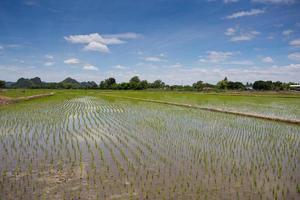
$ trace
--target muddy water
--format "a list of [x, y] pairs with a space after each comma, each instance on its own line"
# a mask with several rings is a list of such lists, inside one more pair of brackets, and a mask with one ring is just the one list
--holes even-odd
[[50, 104], [38, 104], [34, 107], [15, 110], [0, 110], [0, 199], [277, 199], [296, 199], [300, 198], [297, 186], [300, 182], [300, 127], [296, 126], [242, 117], [163, 105], [122, 100], [98, 99], [91, 97], [83, 97]]

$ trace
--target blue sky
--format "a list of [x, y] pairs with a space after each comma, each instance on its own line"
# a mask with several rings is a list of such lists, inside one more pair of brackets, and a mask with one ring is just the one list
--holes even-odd
[[300, 2], [295, 0], [143, 0], [29, 0], [0, 0], [0, 78], [9, 81], [15, 81], [22, 76], [28, 78], [38, 76], [45, 81], [60, 81], [66, 77], [72, 77], [81, 81], [92, 80], [98, 83], [102, 80], [109, 77], [115, 77], [118, 82], [127, 81], [134, 75], [138, 75], [142, 79], [152, 80], [160, 79], [170, 84], [190, 84], [199, 80], [214, 83], [226, 76], [231, 80], [247, 82], [261, 79], [300, 82]]

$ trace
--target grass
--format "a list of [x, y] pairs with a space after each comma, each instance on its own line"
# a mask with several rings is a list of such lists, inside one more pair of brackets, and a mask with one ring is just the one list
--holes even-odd
[[[207, 100], [213, 97], [219, 102], [230, 96], [224, 95], [190, 93], [132, 92], [85, 90], [55, 90], [55, 95], [0, 107], [0, 195], [0, 199], [66, 199], [170, 199], [217, 199], [221, 197], [227, 199], [299, 199], [300, 143], [299, 126], [267, 121], [244, 117], [151, 103], [104, 96], [102, 94], [123, 95], [134, 95], [140, 98], [159, 98], [180, 102], [184, 99], [191, 102]], [[47, 89], [35, 92], [49, 93]], [[239, 100], [234, 97], [233, 103]], [[238, 102], [246, 102], [245, 98]], [[291, 101], [295, 98], [285, 98]]]

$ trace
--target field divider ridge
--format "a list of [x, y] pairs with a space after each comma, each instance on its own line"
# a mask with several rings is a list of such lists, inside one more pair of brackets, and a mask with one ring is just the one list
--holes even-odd
[[192, 108], [207, 111], [223, 113], [241, 116], [248, 117], [256, 118], [261, 119], [272, 121], [282, 122], [287, 123], [293, 124], [300, 125], [300, 120], [288, 119], [276, 117], [262, 115], [251, 113], [246, 112], [242, 112], [226, 110], [215, 108], [210, 108], [204, 107], [188, 104], [172, 102], [157, 100], [149, 99], [137, 98], [133, 97], [129, 97], [114, 95], [100, 94], [100, 95], [108, 97], [112, 97], [119, 98], [135, 100], [147, 102], [158, 103], [168, 105], [179, 106], [181, 107]]
[[18, 103], [18, 102], [30, 100], [44, 97], [53, 96], [54, 94], [52, 91], [51, 93], [41, 94], [34, 95], [30, 96], [19, 97], [15, 98], [11, 98], [7, 97], [6, 100], [6, 102], [2, 104]]

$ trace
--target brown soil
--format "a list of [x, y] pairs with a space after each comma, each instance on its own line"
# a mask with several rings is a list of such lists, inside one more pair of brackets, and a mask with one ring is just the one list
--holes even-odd
[[54, 95], [54, 93], [50, 93], [48, 94], [42, 94], [30, 96], [25, 97], [11, 98], [3, 96], [0, 95], [0, 105], [6, 105], [12, 103], [16, 103], [21, 101], [34, 99], [44, 97], [50, 96]]
[[5, 105], [11, 103], [12, 103], [12, 99], [4, 96], [0, 96], [0, 105]]

